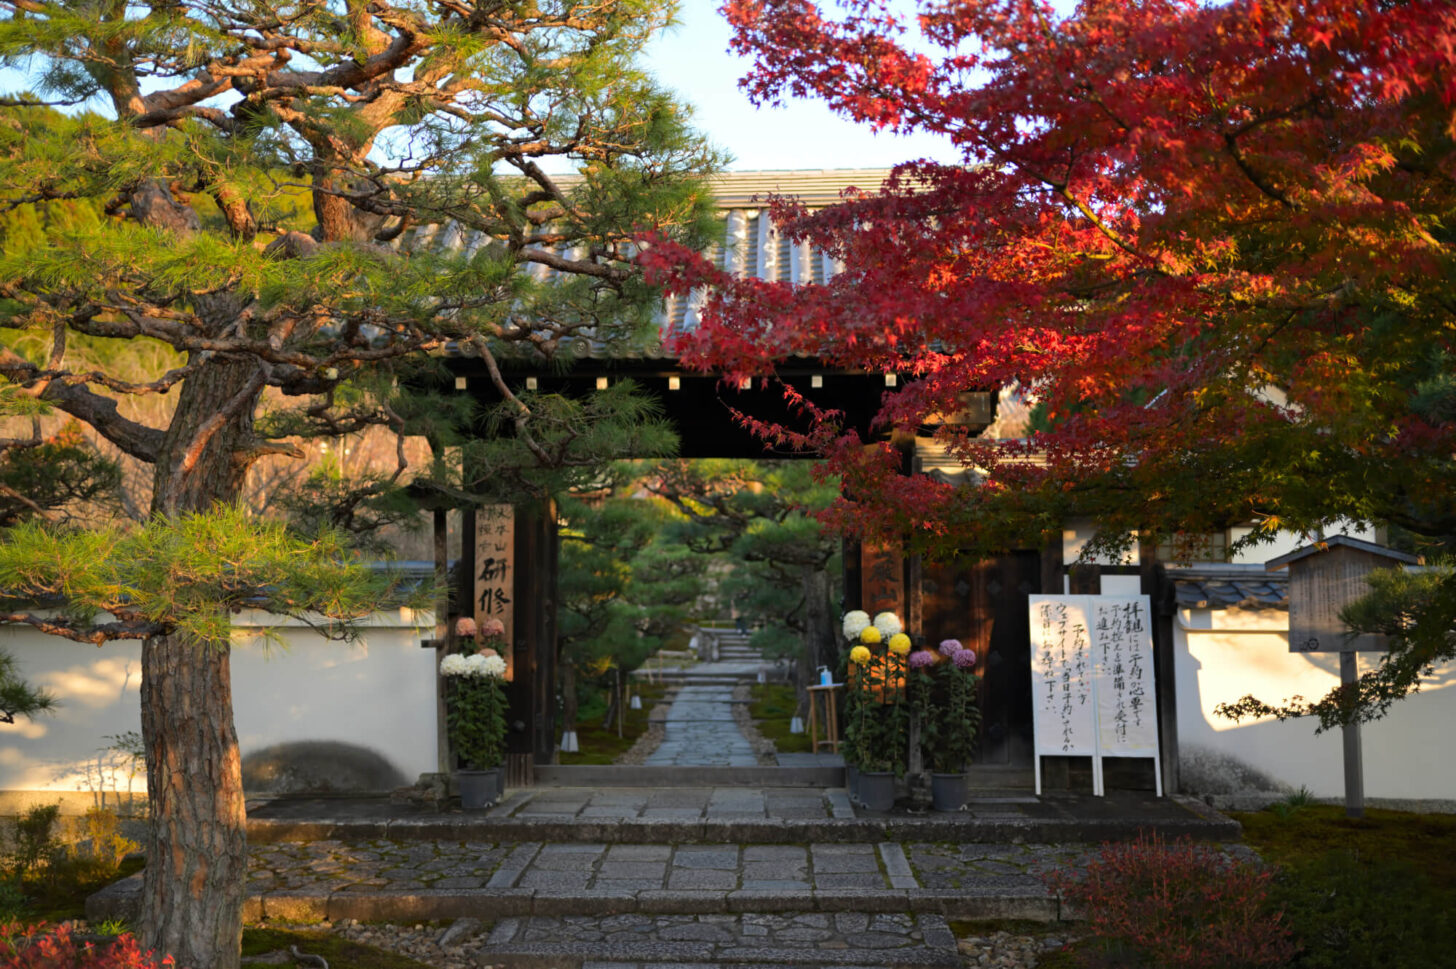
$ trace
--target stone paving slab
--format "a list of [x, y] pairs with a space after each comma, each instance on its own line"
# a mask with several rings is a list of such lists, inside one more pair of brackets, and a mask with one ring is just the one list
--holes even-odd
[[508, 918], [498, 922], [477, 957], [515, 969], [577, 967], [594, 969], [705, 966], [803, 967], [808, 966], [951, 969], [961, 966], [955, 939], [943, 916], [929, 914], [823, 913], [792, 911], [730, 915], [659, 915], [627, 914], [601, 918]]

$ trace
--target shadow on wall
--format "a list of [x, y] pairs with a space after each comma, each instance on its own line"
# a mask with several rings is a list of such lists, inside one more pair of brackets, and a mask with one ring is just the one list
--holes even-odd
[[276, 745], [248, 753], [242, 760], [242, 778], [245, 791], [250, 794], [315, 794], [387, 792], [410, 783], [396, 767], [376, 751], [347, 743], [327, 741], [301, 741]]

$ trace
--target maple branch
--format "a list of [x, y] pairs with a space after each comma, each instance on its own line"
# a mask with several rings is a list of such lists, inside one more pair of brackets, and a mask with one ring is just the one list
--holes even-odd
[[1230, 155], [1238, 168], [1254, 186], [1271, 199], [1291, 210], [1297, 208], [1289, 200], [1286, 195], [1250, 166], [1236, 144], [1237, 133], [1224, 133], [1223, 140]]
[[[1125, 242], [1105, 224], [1101, 218], [1083, 201], [1079, 198], [1064, 184], [1050, 182], [1046, 183], [1061, 197], [1069, 202], [1090, 221], [1093, 226], [1107, 239], [1130, 256], [1140, 260], [1144, 258], [1140, 252]], [[1162, 274], [1161, 270], [1154, 267], [1154, 271]]]

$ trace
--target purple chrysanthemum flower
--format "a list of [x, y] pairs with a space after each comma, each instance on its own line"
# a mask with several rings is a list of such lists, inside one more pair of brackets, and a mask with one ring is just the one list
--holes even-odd
[[952, 639], [943, 640], [939, 645], [939, 652], [946, 657], [953, 657], [955, 654], [963, 649], [962, 645], [959, 641]]
[[956, 666], [962, 668], [969, 668], [975, 665], [977, 657], [973, 650], [963, 649], [953, 654], [952, 659]]
[[935, 660], [934, 654], [926, 650], [919, 650], [911, 653], [908, 659], [908, 666], [913, 669], [923, 668], [932, 665]]

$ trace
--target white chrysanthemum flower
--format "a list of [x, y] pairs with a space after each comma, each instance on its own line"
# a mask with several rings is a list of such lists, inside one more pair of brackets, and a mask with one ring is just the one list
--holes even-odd
[[481, 656], [484, 675], [499, 678], [504, 677], [507, 668], [505, 660], [500, 655], [493, 655], [489, 656]]
[[468, 675], [468, 668], [465, 655], [451, 653], [444, 657], [440, 665], [440, 673], [445, 676], [457, 676]]
[[465, 659], [466, 669], [466, 675], [474, 677], [484, 677], [488, 675], [486, 661], [487, 658], [477, 653], [469, 656]]
[[870, 625], [870, 617], [866, 612], [859, 610], [854, 610], [845, 614], [842, 621], [842, 628], [843, 634], [847, 640], [856, 641], [863, 630]]
[[884, 638], [888, 639], [903, 632], [903, 625], [900, 619], [893, 613], [888, 611], [877, 614], [874, 619], [873, 624], [880, 632]]

